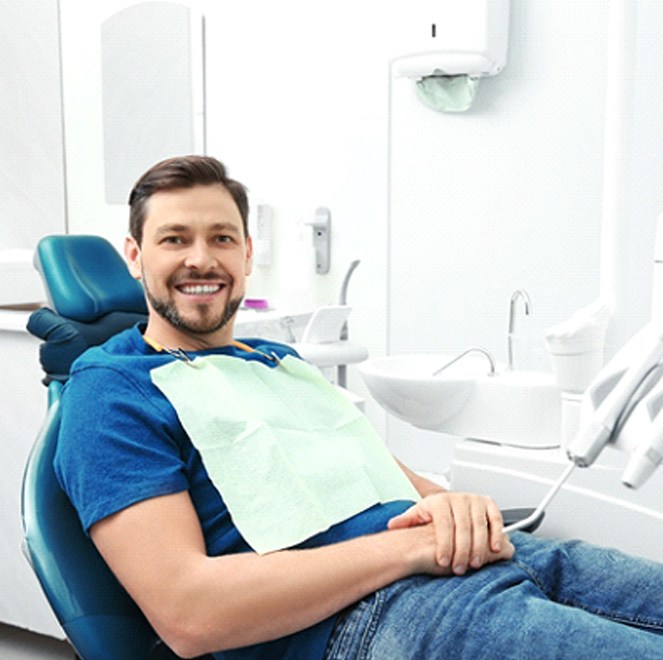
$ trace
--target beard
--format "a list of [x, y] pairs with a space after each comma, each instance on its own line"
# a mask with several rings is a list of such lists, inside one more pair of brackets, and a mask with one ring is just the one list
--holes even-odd
[[189, 334], [211, 334], [226, 326], [235, 315], [241, 304], [243, 297], [229, 298], [220, 314], [212, 316], [208, 313], [210, 305], [202, 304], [198, 306], [200, 314], [199, 320], [192, 320], [184, 318], [180, 313], [172, 299], [159, 299], [154, 296], [147, 286], [145, 280], [143, 280], [145, 294], [151, 306], [155, 312], [167, 321], [175, 328]]

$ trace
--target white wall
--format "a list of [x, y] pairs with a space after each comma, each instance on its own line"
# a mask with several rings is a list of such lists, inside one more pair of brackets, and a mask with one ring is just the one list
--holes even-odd
[[[661, 3], [637, 2], [635, 39], [625, 45], [627, 51], [636, 49], [635, 69], [628, 72], [633, 90], [626, 103], [633, 115], [624, 132], [622, 153], [607, 153], [605, 129], [609, 3], [602, 0], [549, 0], [538, 2], [513, 0], [509, 61], [503, 73], [481, 83], [474, 108], [464, 115], [441, 115], [427, 109], [417, 102], [410, 85], [396, 80], [392, 93], [391, 149], [389, 299], [389, 351], [456, 352], [480, 344], [505, 361], [509, 299], [514, 289], [525, 288], [533, 300], [533, 314], [526, 319], [519, 304], [517, 326], [523, 336], [516, 346], [517, 365], [550, 369], [541, 332], [599, 296], [601, 226], [604, 208], [603, 176], [605, 159], [615, 156], [624, 172], [621, 192], [625, 229], [618, 242], [626, 255], [622, 266], [626, 304], [618, 320], [622, 341], [648, 320], [655, 218], [663, 208], [663, 130], [659, 110], [663, 97], [658, 70], [663, 12]], [[440, 445], [439, 438], [390, 420], [389, 435], [392, 448], [420, 468], [437, 469], [449, 461], [451, 444]]]

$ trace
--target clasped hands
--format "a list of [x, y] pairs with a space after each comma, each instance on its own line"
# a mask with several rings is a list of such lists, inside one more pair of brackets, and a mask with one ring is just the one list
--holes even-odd
[[483, 565], [513, 557], [514, 548], [509, 539], [504, 533], [502, 515], [494, 501], [488, 497], [466, 493], [442, 492], [426, 496], [406, 511], [390, 520], [388, 526], [389, 530], [416, 528], [420, 529], [419, 540], [426, 547], [429, 565], [422, 567], [428, 573], [463, 575], [469, 569], [480, 569]]

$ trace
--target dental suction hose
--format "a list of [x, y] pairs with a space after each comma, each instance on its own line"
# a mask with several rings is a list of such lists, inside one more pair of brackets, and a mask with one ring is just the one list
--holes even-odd
[[542, 500], [539, 505], [530, 516], [505, 527], [503, 532], [510, 533], [528, 527], [540, 519], [544, 514], [546, 508], [556, 494], [567, 480], [577, 465], [571, 461], [566, 467], [562, 474]]

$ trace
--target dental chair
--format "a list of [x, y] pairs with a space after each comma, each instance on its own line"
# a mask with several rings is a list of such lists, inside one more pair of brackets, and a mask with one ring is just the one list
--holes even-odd
[[50, 236], [41, 240], [35, 253], [35, 264], [42, 277], [51, 308], [43, 308], [33, 313], [28, 321], [28, 331], [45, 341], [40, 348], [40, 360], [46, 374], [43, 382], [48, 386], [48, 412], [40, 433], [35, 442], [25, 468], [22, 491], [22, 515], [24, 538], [24, 550], [51, 607], [77, 655], [84, 660], [164, 660], [178, 657], [162, 643], [141, 612], [114, 576], [81, 526], [76, 512], [58, 483], [52, 465], [58, 438], [60, 419], [60, 395], [72, 361], [88, 347], [101, 343], [114, 334], [146, 318], [147, 313], [142, 288], [130, 275], [123, 260], [110, 243], [96, 236]]

